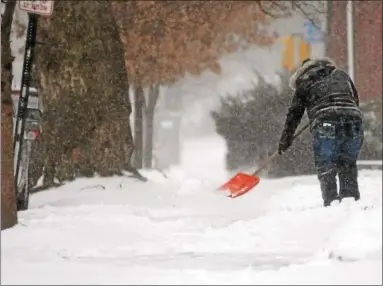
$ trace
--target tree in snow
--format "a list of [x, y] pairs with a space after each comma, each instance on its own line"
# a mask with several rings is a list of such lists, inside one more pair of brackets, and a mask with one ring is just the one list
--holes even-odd
[[[181, 1], [129, 1], [114, 3], [117, 19], [122, 32], [122, 38], [125, 45], [125, 58], [130, 81], [132, 85], [137, 87], [135, 94], [135, 111], [144, 108], [145, 101], [140, 92], [140, 87], [149, 87], [150, 93], [146, 101], [145, 118], [146, 127], [142, 126], [142, 118], [135, 118], [135, 142], [137, 165], [141, 166], [142, 159], [138, 157], [143, 153], [147, 163], [145, 167], [150, 167], [154, 108], [158, 97], [158, 86], [172, 84], [187, 73], [197, 75], [208, 69], [216, 73], [220, 72], [219, 59], [222, 55], [244, 49], [249, 45], [257, 45], [264, 46], [272, 43], [274, 37], [270, 30], [266, 31], [272, 19], [290, 16], [292, 12], [298, 10], [308, 16], [318, 11], [312, 4], [306, 1]], [[142, 153], [142, 141], [149, 143]], [[141, 130], [148, 131], [143, 141]], [[140, 110], [136, 115], [141, 116]]]
[[102, 175], [120, 174], [124, 168], [136, 173], [129, 163], [133, 152], [133, 144], [129, 119], [131, 108], [128, 93], [129, 89], [128, 78], [124, 61], [124, 50], [109, 1], [79, 1], [75, 2], [59, 1], [55, 4], [55, 11], [51, 17], [39, 19], [37, 38], [39, 44], [36, 49], [36, 79], [39, 92], [44, 104], [43, 132], [42, 137], [44, 144], [44, 185], [49, 186], [53, 184], [55, 176], [62, 180], [73, 179], [74, 175], [92, 176], [96, 172]]
[[[113, 2], [117, 20], [121, 29], [121, 36], [125, 46], [125, 57], [130, 83], [134, 86], [136, 115], [141, 118], [135, 118], [135, 130], [136, 166], [141, 167], [142, 161], [141, 154], [144, 153], [145, 157], [146, 167], [150, 167], [152, 146], [153, 115], [155, 106], [158, 96], [159, 86], [173, 83], [187, 73], [198, 74], [202, 71], [208, 69], [219, 72], [220, 68], [218, 62], [219, 57], [225, 53], [234, 51], [248, 43], [263, 45], [269, 44], [272, 40], [259, 26], [267, 24], [267, 18], [256, 3], [241, 1], [226, 1], [222, 2], [214, 1], [131, 1], [127, 2]], [[145, 103], [142, 88], [148, 88], [150, 94]], [[142, 130], [150, 130], [146, 134], [145, 141], [142, 137]], [[147, 144], [144, 152], [142, 152], [144, 140]], [[144, 113], [146, 125], [143, 129], [143, 117]], [[145, 112], [140, 111], [144, 108]]]
[[[271, 21], [277, 18], [290, 16], [292, 12], [298, 10], [308, 16], [317, 11], [312, 4], [306, 1], [139, 1], [130, 1], [126, 2], [113, 2], [116, 18], [121, 30], [121, 35], [125, 48], [125, 58], [130, 82], [135, 88], [135, 101], [134, 106], [137, 111], [135, 121], [135, 130], [136, 166], [141, 167], [142, 161], [141, 154], [145, 157], [146, 167], [150, 167], [152, 146], [153, 114], [158, 95], [158, 86], [172, 84], [187, 73], [197, 75], [207, 69], [216, 73], [220, 72], [219, 59], [222, 55], [244, 49], [250, 45], [266, 46], [272, 43], [274, 38], [272, 32], [267, 29]], [[146, 100], [146, 107], [141, 87], [149, 87], [150, 95]], [[148, 131], [144, 141], [142, 134], [142, 130]], [[143, 125], [142, 114], [145, 114], [145, 129]], [[148, 144], [143, 152], [143, 142]], [[145, 107], [145, 113], [140, 112]]]
[[6, 1], [4, 9], [4, 13], [2, 14], [1, 31], [1, 229], [5, 229], [14, 226], [17, 222], [16, 199], [15, 195], [13, 175], [12, 126], [12, 101], [11, 97], [12, 71], [12, 66], [13, 58], [10, 43], [10, 36], [13, 16], [16, 4], [16, 1]]

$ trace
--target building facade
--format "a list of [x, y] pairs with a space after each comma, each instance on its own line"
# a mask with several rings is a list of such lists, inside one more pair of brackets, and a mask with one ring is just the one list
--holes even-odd
[[[361, 101], [375, 98], [382, 95], [382, 1], [353, 1], [354, 15], [353, 14], [354, 32], [355, 83], [358, 89], [360, 95]], [[347, 1], [328, 1], [327, 5], [328, 11], [327, 26], [326, 55], [332, 58], [337, 64], [341, 68], [348, 70], [347, 57], [347, 18], [346, 13]]]

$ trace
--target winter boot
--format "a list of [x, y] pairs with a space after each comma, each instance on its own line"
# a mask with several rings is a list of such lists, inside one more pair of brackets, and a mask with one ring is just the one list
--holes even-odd
[[341, 197], [337, 195], [336, 195], [332, 197], [328, 197], [324, 199], [324, 207], [332, 206], [331, 205], [331, 203], [336, 200], [339, 200], [337, 201], [341, 202]]
[[355, 201], [358, 201], [360, 199], [360, 195], [357, 178], [357, 169], [356, 162], [352, 164], [347, 164], [343, 163], [342, 166], [339, 171], [339, 182], [340, 188], [339, 195], [341, 200], [344, 198], [354, 198]]
[[339, 197], [340, 201], [344, 199], [345, 198], [354, 198], [355, 201], [358, 201], [360, 198], [360, 192], [358, 191], [352, 191], [354, 192], [346, 191], [341, 191], [343, 192], [339, 194]]
[[324, 172], [318, 175], [319, 180], [320, 182], [320, 186], [325, 207], [330, 206], [333, 201], [336, 200], [340, 200], [340, 199], [337, 192], [336, 171], [334, 170], [329, 170], [331, 171]]

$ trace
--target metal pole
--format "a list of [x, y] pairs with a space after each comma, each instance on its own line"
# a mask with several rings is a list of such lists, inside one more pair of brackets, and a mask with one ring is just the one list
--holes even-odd
[[325, 56], [330, 57], [331, 57], [330, 52], [331, 44], [330, 40], [332, 35], [332, 21], [333, 19], [332, 14], [333, 10], [333, 5], [332, 0], [328, 0], [330, 1], [325, 1], [326, 10], [325, 27], [325, 32], [326, 30], [325, 37]]
[[[15, 189], [17, 194], [18, 176], [19, 172], [22, 149], [23, 145], [25, 125], [26, 113], [28, 105], [29, 93], [34, 55], [34, 50], [36, 41], [36, 37], [37, 23], [38, 16], [34, 14], [29, 14], [29, 19], [27, 33], [26, 38], [24, 59], [22, 75], [21, 87], [18, 106], [13, 147], [15, 153], [16, 142], [19, 141], [14, 181], [15, 179]], [[19, 133], [19, 121], [21, 121], [21, 129]]]
[[353, 12], [354, 14], [353, 7], [353, 1], [347, 1], [346, 9], [347, 23], [347, 50], [348, 68], [348, 72], [350, 77], [354, 82], [355, 80], [355, 73], [354, 52], [354, 33]]

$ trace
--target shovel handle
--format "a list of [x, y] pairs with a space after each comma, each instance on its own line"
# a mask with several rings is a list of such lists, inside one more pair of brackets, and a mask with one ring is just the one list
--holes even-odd
[[[252, 174], [253, 176], [258, 174], [267, 167], [270, 163], [278, 154], [278, 150], [277, 150], [270, 156], [266, 158], [265, 159], [261, 164], [259, 168]], [[293, 140], [294, 140], [305, 130], [309, 127], [310, 123], [307, 123], [299, 130], [295, 133], [292, 139]]]

